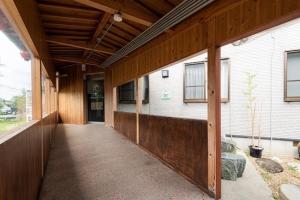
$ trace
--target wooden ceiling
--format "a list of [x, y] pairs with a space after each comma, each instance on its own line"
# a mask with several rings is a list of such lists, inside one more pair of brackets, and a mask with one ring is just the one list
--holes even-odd
[[[181, 2], [183, 0], [37, 0], [44, 30], [46, 34], [50, 52], [54, 65], [58, 70], [63, 67], [72, 66], [78, 64], [85, 63], [89, 65], [97, 66], [116, 51], [121, 48], [146, 29]], [[123, 22], [115, 22], [111, 25], [113, 21], [112, 15], [119, 11], [123, 14]], [[110, 28], [101, 42], [96, 47], [97, 38], [101, 38], [111, 24]], [[96, 50], [91, 54], [93, 49]]]

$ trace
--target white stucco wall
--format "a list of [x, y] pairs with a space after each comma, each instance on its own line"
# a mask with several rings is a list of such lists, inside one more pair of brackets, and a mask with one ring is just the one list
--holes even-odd
[[[300, 139], [300, 102], [284, 102], [284, 51], [291, 50], [300, 49], [300, 22], [298, 19], [297, 23], [293, 22], [280, 27], [248, 38], [247, 42], [239, 46], [234, 46], [230, 44], [222, 48], [221, 53], [222, 57], [230, 58], [231, 65], [230, 74], [230, 101], [227, 103], [222, 103], [222, 135], [228, 134], [237, 135], [251, 135], [251, 131], [250, 120], [247, 108], [247, 100], [243, 93], [246, 89], [246, 72], [251, 72], [256, 74], [255, 85], [256, 83], [255, 95], [257, 98], [257, 115], [256, 124], [261, 123], [261, 135], [268, 137], [270, 136], [280, 138], [296, 138]], [[146, 114], [169, 116], [186, 118], [207, 119], [207, 103], [183, 103], [183, 81], [184, 63], [190, 62], [201, 61], [208, 57], [206, 53], [164, 68], [169, 70], [169, 78], [162, 79], [160, 70], [149, 75], [150, 87], [150, 103], [143, 106], [142, 112]], [[285, 151], [287, 143], [279, 146], [280, 142], [273, 142], [278, 145], [272, 147], [274, 153], [275, 151], [281, 149], [286, 152], [296, 152], [295, 148]], [[135, 105], [119, 105], [119, 110], [126, 111], [135, 112]], [[161, 99], [165, 92], [170, 99]], [[249, 144], [249, 141], [244, 139], [236, 139], [245, 141], [241, 143]], [[267, 147], [266, 151], [270, 151], [271, 147], [264, 142]], [[293, 146], [290, 141], [288, 146]]]

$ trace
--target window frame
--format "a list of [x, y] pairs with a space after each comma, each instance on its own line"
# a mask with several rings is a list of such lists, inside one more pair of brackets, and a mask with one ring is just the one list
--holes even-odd
[[[288, 71], [288, 54], [291, 53], [300, 53], [300, 49], [296, 49], [298, 50], [289, 50], [284, 52], [284, 102], [300, 102], [300, 96], [292, 97], [288, 97], [287, 94], [288, 90], [287, 87], [287, 83], [289, 82], [287, 77]], [[299, 81], [300, 81], [300, 80], [296, 80]]]
[[[207, 60], [202, 61], [185, 63], [184, 63], [183, 88], [183, 102], [186, 103], [208, 103], [207, 90], [207, 80], [208, 78], [206, 72], [207, 74]], [[186, 85], [185, 87], [186, 71], [186, 66], [193, 64], [204, 64], [205, 66], [204, 72], [205, 74], [205, 84], [204, 89], [205, 95], [205, 99], [185, 99], [185, 91]], [[221, 98], [221, 103], [228, 103], [230, 100], [230, 94], [231, 72], [231, 65], [230, 58], [226, 57], [227, 58], [221, 58], [220, 61], [225, 60], [229, 61], [228, 62], [228, 98]]]
[[[206, 75], [206, 65], [205, 61], [197, 61], [199, 62], [194, 62], [184, 63], [184, 67], [183, 80], [183, 102], [186, 103], [206, 103], [207, 101], [207, 94], [206, 96], [207, 91], [207, 87], [206, 76], [204, 78], [205, 78], [204, 81], [204, 98], [202, 99], [186, 99], [186, 70], [188, 66], [189, 65], [204, 64], [204, 74]], [[195, 87], [197, 87], [196, 85]]]
[[[136, 80], [132, 80], [128, 82], [118, 86], [117, 89], [117, 100], [118, 104], [136, 104]], [[124, 85], [131, 82], [133, 82], [134, 86], [134, 100], [120, 100], [120, 90], [119, 88], [123, 85]], [[144, 80], [142, 81], [147, 80], [147, 87], [145, 87], [145, 82], [144, 82], [143, 83], [143, 87], [142, 91], [144, 97], [146, 97], [142, 99], [142, 104], [148, 104], [150, 100], [150, 84], [149, 75], [146, 75], [142, 77], [143, 79]]]
[[[132, 80], [128, 82], [118, 86], [117, 89], [117, 96], [118, 104], [136, 104], [136, 85], [135, 80]], [[132, 82], [133, 84], [133, 88], [134, 96], [133, 94], [134, 99], [130, 100], [124, 100], [120, 99], [120, 87], [126, 84], [128, 84]], [[131, 89], [130, 91], [132, 91]]]

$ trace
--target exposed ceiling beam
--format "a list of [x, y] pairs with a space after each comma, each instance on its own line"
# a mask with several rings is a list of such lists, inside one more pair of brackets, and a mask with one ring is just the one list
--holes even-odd
[[[93, 50], [93, 48], [92, 46], [87, 44], [83, 42], [79, 42], [77, 41], [64, 39], [58, 38], [57, 38], [50, 37], [46, 39], [47, 41], [47, 42], [60, 45], [72, 47], [82, 49], [89, 50]], [[114, 52], [114, 50], [107, 48], [99, 46], [98, 46], [94, 51], [107, 54], [113, 54]]]
[[102, 17], [98, 24], [96, 29], [91, 39], [91, 42], [95, 42], [97, 38], [102, 32], [104, 28], [110, 19], [111, 18], [111, 14], [107, 13], [105, 13]]
[[151, 26], [154, 22], [158, 20], [158, 18], [146, 10], [139, 6], [133, 1], [132, 1], [122, 4], [120, 2], [108, 0], [73, 0], [76, 2], [80, 3], [84, 5], [89, 6], [102, 11], [112, 14], [116, 13], [119, 11], [121, 11], [123, 17], [128, 20], [141, 24], [148, 26]]
[[[99, 21], [95, 31], [94, 32], [88, 43], [90, 45], [96, 45], [97, 38], [102, 32], [112, 15], [109, 13], [104, 13], [100, 20]], [[88, 50], [85, 50], [83, 53], [82, 57], [86, 57], [86, 56], [88, 52]]]
[[64, 62], [74, 63], [81, 64], [91, 65], [95, 66], [99, 66], [100, 64], [96, 62], [90, 61], [86, 63], [85, 63], [83, 59], [78, 58], [74, 57], [73, 57], [57, 56], [53, 57], [52, 56], [52, 60]]

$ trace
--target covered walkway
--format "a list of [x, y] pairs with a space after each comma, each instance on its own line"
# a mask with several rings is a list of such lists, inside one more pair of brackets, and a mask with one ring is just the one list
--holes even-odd
[[56, 135], [55, 141], [52, 147], [46, 172], [40, 196], [42, 200], [54, 199], [58, 200], [63, 199], [94, 199], [112, 200], [125, 199], [131, 200], [135, 199], [142, 200], [146, 199], [161, 200], [177, 200], [210, 199], [205, 193], [172, 170], [167, 167], [158, 160], [146, 152], [142, 150], [123, 136], [112, 129], [98, 124], [90, 124], [86, 125], [59, 125]]

